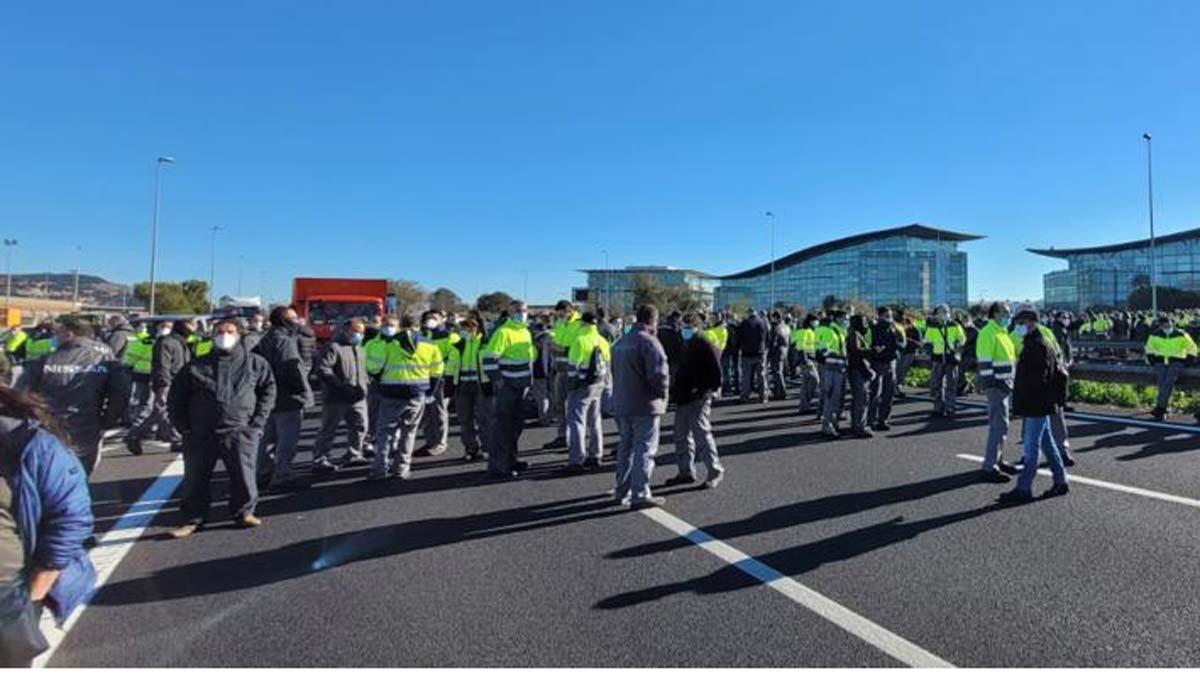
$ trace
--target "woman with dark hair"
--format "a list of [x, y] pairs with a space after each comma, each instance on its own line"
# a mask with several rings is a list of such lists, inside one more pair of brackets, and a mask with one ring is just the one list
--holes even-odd
[[0, 488], [0, 667], [30, 667], [34, 658], [49, 647], [38, 627], [43, 606], [49, 608], [60, 626], [93, 592], [97, 576], [85, 552], [84, 543], [92, 534], [93, 518], [86, 474], [79, 460], [59, 439], [56, 424], [47, 406], [36, 398], [0, 384]]

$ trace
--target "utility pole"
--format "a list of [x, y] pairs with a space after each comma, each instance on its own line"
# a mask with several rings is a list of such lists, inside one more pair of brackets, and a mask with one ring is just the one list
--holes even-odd
[[765, 214], [770, 223], [771, 250], [770, 255], [770, 306], [767, 312], [774, 311], [776, 303], [775, 257], [775, 214], [768, 210]]
[[6, 300], [6, 309], [11, 308], [12, 292], [12, 263], [13, 249], [18, 245], [18, 241], [14, 239], [5, 239], [3, 240], [6, 251], [7, 265]]
[[77, 254], [77, 263], [74, 272], [74, 280], [72, 302], [77, 311], [79, 308], [79, 279], [82, 248], [81, 244], [76, 246]]
[[209, 295], [210, 312], [215, 311], [214, 291], [215, 285], [215, 277], [216, 233], [222, 229], [219, 225], [214, 225], [210, 228], [212, 233], [211, 240], [210, 264]]
[[1155, 247], [1154, 211], [1153, 189], [1151, 136], [1150, 132], [1144, 132], [1143, 137], [1146, 143], [1147, 173], [1148, 206], [1150, 233], [1150, 245], [1149, 249], [1150, 259], [1152, 312], [1156, 315], [1158, 311], [1157, 294], [1157, 283]]

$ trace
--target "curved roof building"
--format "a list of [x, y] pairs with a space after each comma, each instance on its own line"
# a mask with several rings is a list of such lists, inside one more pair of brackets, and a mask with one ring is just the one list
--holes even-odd
[[[1028, 249], [1031, 253], [1067, 260], [1067, 270], [1053, 271], [1044, 275], [1044, 302], [1047, 307], [1066, 309], [1083, 309], [1099, 306], [1125, 307], [1133, 290], [1150, 284], [1150, 239], [1083, 248], [1055, 249]], [[1157, 285], [1200, 292], [1200, 227], [1155, 238], [1155, 257], [1157, 264]]]
[[[982, 237], [914, 224], [841, 238], [797, 251], [774, 261], [774, 295], [776, 304], [819, 307], [825, 297], [834, 296], [840, 300], [859, 299], [875, 304], [928, 308], [943, 303], [958, 307], [967, 305], [967, 253], [956, 250], [959, 243], [976, 240]], [[715, 303], [720, 310], [743, 302], [758, 307], [770, 307], [772, 294], [772, 264], [768, 262], [745, 271], [723, 276], [716, 292]]]

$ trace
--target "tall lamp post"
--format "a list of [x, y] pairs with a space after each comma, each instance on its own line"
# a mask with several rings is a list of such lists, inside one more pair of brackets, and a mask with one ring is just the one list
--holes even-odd
[[215, 253], [216, 235], [222, 228], [217, 225], [212, 225], [211, 230], [210, 269], [209, 290], [209, 296], [210, 312], [215, 311], [214, 291], [215, 281]]
[[152, 232], [151, 264], [149, 286], [149, 314], [154, 316], [156, 304], [156, 282], [158, 237], [161, 194], [161, 170], [164, 164], [175, 164], [175, 158], [167, 156], [161, 156], [156, 159], [155, 174], [155, 190]]
[[1154, 212], [1153, 192], [1151, 134], [1146, 131], [1143, 135], [1146, 145], [1147, 173], [1148, 207], [1150, 234], [1150, 264], [1152, 312], [1157, 315], [1158, 306], [1157, 299], [1157, 283], [1155, 245]]
[[611, 275], [611, 270], [609, 262], [609, 255], [607, 250], [601, 250], [605, 260], [605, 269], [603, 289], [603, 305], [608, 310], [611, 303], [611, 289], [610, 285]]
[[12, 290], [12, 263], [13, 249], [18, 245], [18, 241], [14, 239], [5, 239], [3, 240], [6, 251], [7, 279], [6, 284], [6, 309], [11, 308]]
[[77, 263], [75, 267], [74, 274], [73, 290], [72, 303], [76, 311], [80, 308], [78, 307], [79, 299], [79, 280], [82, 249], [82, 245], [76, 245], [77, 257]]
[[768, 210], [765, 214], [770, 223], [771, 240], [770, 265], [770, 305], [768, 312], [775, 310], [776, 300], [775, 259], [775, 214]]

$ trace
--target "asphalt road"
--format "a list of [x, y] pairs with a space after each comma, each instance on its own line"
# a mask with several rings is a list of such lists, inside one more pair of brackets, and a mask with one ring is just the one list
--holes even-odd
[[[263, 499], [264, 527], [245, 532], [220, 523], [185, 541], [168, 538], [177, 505], [170, 500], [68, 633], [50, 666], [226, 666], [902, 666], [875, 640], [863, 639], [787, 595], [646, 516], [610, 505], [611, 469], [581, 477], [558, 476], [566, 455], [536, 450], [553, 435], [550, 429], [530, 429], [521, 441], [534, 468], [519, 481], [484, 482], [479, 464], [463, 465], [456, 437], [447, 455], [417, 461], [413, 481], [367, 485], [363, 469], [322, 478], [306, 491]], [[975, 411], [951, 422], [930, 420], [925, 402], [899, 404], [893, 430], [872, 440], [823, 441], [816, 424], [790, 401], [761, 405], [720, 405], [713, 418], [728, 477], [717, 491], [665, 488], [666, 512], [756, 560], [754, 568], [794, 581], [945, 661], [958, 666], [1197, 666], [1200, 507], [1076, 482], [1070, 496], [1007, 509], [994, 504], [1003, 487], [975, 482], [976, 463], [955, 456], [982, 454], [983, 415]], [[1070, 427], [1081, 476], [1181, 497], [1200, 498], [1200, 436], [1139, 430], [1106, 423], [1072, 423]], [[95, 484], [99, 528], [110, 527], [174, 456], [161, 450], [134, 458], [115, 446], [106, 455]], [[675, 475], [668, 415], [655, 484]]]

